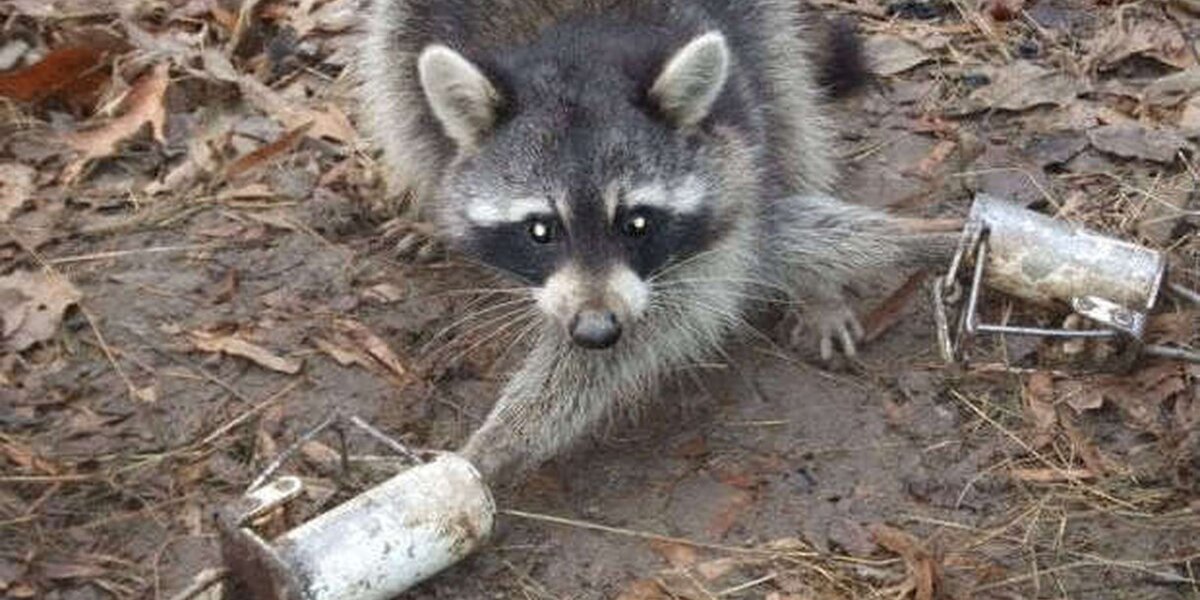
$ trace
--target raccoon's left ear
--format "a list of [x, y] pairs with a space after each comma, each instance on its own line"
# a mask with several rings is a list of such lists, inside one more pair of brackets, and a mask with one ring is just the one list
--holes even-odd
[[708, 116], [714, 103], [723, 89], [728, 77], [730, 55], [725, 36], [716, 30], [696, 37], [671, 57], [651, 88], [649, 94], [665, 115], [680, 127], [696, 125]]
[[473, 150], [494, 126], [501, 97], [497, 90], [479, 68], [457, 52], [439, 43], [426, 48], [418, 58], [418, 70], [420, 82], [431, 110], [450, 138], [463, 150]]

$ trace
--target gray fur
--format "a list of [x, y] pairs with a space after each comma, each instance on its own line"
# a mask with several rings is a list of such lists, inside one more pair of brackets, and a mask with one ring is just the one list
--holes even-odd
[[[658, 384], [683, 368], [720, 357], [727, 338], [744, 329], [755, 300], [764, 296], [799, 305], [827, 357], [836, 339], [849, 354], [860, 331], [845, 295], [871, 288], [895, 271], [922, 266], [948, 255], [957, 236], [920, 236], [908, 233], [900, 220], [831, 199], [832, 147], [795, 1], [789, 0], [375, 0], [361, 62], [366, 115], [396, 185], [412, 191], [431, 208], [448, 242], [486, 262], [506, 259], [509, 271], [529, 281], [544, 313], [525, 363], [511, 376], [489, 418], [462, 450], [492, 482], [553, 457], [618, 413], [637, 413]], [[648, 301], [634, 309], [599, 282], [605, 273], [628, 272], [632, 241], [620, 237], [620, 218], [639, 204], [648, 204], [690, 227], [691, 237], [672, 238], [680, 250], [635, 283], [649, 287]], [[580, 306], [613, 309], [624, 326], [624, 336], [609, 350], [587, 350], [572, 342], [567, 321]], [[567, 241], [553, 251], [519, 239], [519, 226], [531, 213], [562, 224]], [[547, 273], [570, 273], [568, 292], [551, 296], [541, 287]], [[497, 226], [518, 232], [511, 241], [493, 242]], [[464, 62], [435, 49], [443, 44]], [[437, 59], [418, 67], [423, 52]]]

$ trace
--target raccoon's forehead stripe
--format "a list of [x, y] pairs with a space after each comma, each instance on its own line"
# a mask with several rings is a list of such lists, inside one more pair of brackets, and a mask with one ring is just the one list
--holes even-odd
[[483, 198], [474, 198], [466, 208], [466, 217], [473, 223], [480, 226], [492, 226], [517, 223], [527, 220], [530, 216], [551, 213], [555, 210], [547, 199], [530, 197], [513, 199]]
[[626, 195], [626, 203], [629, 208], [643, 207], [659, 209], [678, 214], [688, 214], [696, 212], [702, 208], [706, 197], [706, 187], [700, 178], [693, 176], [689, 176], [669, 185], [662, 182], [654, 182], [637, 186], [628, 191]]

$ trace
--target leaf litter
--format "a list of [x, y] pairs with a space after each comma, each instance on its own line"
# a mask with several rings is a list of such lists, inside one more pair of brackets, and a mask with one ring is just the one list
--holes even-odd
[[[374, 158], [361, 153], [345, 89], [359, 4], [353, 0], [285, 0], [147, 3], [0, 2], [13, 68], [0, 74], [0, 276], [4, 353], [0, 353], [0, 476], [20, 479], [0, 496], [0, 518], [16, 535], [0, 540], [4, 592], [26, 597], [86, 594], [99, 589], [130, 597], [181, 588], [217, 560], [212, 550], [180, 551], [212, 534], [199, 515], [221, 501], [332, 406], [374, 415], [386, 430], [424, 447], [453, 448], [486, 412], [500, 382], [492, 363], [521, 352], [503, 345], [426, 370], [420, 351], [434, 332], [479, 306], [437, 287], [480, 288], [485, 276], [450, 280], [463, 266], [437, 257], [427, 266], [380, 251], [379, 222], [427, 240], [428, 225], [387, 211]], [[720, 409], [695, 453], [659, 451], [654, 438], [593, 455], [601, 467], [558, 474], [550, 496], [518, 491], [508, 501], [630, 525], [616, 536], [640, 539], [669, 527], [638, 550], [618, 540], [520, 530], [506, 533], [521, 552], [482, 554], [459, 581], [441, 581], [451, 595], [471, 597], [473, 584], [512, 597], [572, 597], [600, 590], [629, 598], [927, 598], [1084, 589], [1102, 572], [1117, 598], [1149, 577], [1171, 591], [1194, 588], [1197, 567], [1181, 540], [1192, 536], [1200, 474], [1196, 370], [1169, 363], [1141, 363], [1126, 377], [1039, 369], [1040, 348], [1009, 340], [998, 355], [1026, 375], [992, 379], [986, 366], [946, 379], [922, 346], [919, 277], [866, 313], [875, 342], [859, 377], [819, 373], [824, 389], [795, 374], [786, 383], [801, 399]], [[858, 21], [879, 79], [864, 105], [849, 104], [856, 156], [870, 157], [896, 139], [920, 142], [884, 154], [898, 181], [913, 182], [905, 209], [956, 218], [975, 189], [1001, 191], [1043, 210], [1169, 251], [1183, 279], [1196, 286], [1195, 153], [1200, 117], [1190, 25], [1163, 6], [1048, 2], [894, 3], [885, 10], [836, 0], [821, 3]], [[1151, 342], [1195, 348], [1196, 314], [1171, 309], [1151, 321]], [[707, 502], [670, 495], [669, 490], [690, 477], [716, 480], [734, 491]], [[305, 445], [302, 472], [331, 490], [332, 448]], [[83, 541], [125, 562], [54, 552]], [[68, 310], [86, 294], [95, 330], [80, 328]], [[42, 277], [38, 256], [70, 266], [71, 279]], [[1127, 528], [1114, 513], [1138, 514], [1156, 533]], [[83, 28], [117, 33], [113, 44], [75, 37]], [[1113, 532], [1116, 546], [1088, 536], [1097, 527]]]

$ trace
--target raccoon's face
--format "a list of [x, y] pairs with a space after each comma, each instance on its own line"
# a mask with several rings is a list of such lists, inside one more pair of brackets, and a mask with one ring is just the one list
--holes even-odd
[[460, 151], [443, 181], [439, 199], [442, 221], [452, 241], [471, 256], [531, 283], [537, 306], [559, 323], [579, 346], [596, 349], [610, 348], [652, 307], [654, 279], [675, 264], [710, 247], [730, 209], [721, 203], [721, 166], [702, 129], [725, 85], [730, 54], [719, 32], [699, 36], [640, 76], [630, 59], [587, 64], [586, 57], [515, 56], [507, 66], [492, 66], [489, 74], [445, 46], [431, 46], [420, 56], [419, 71], [430, 109]]

